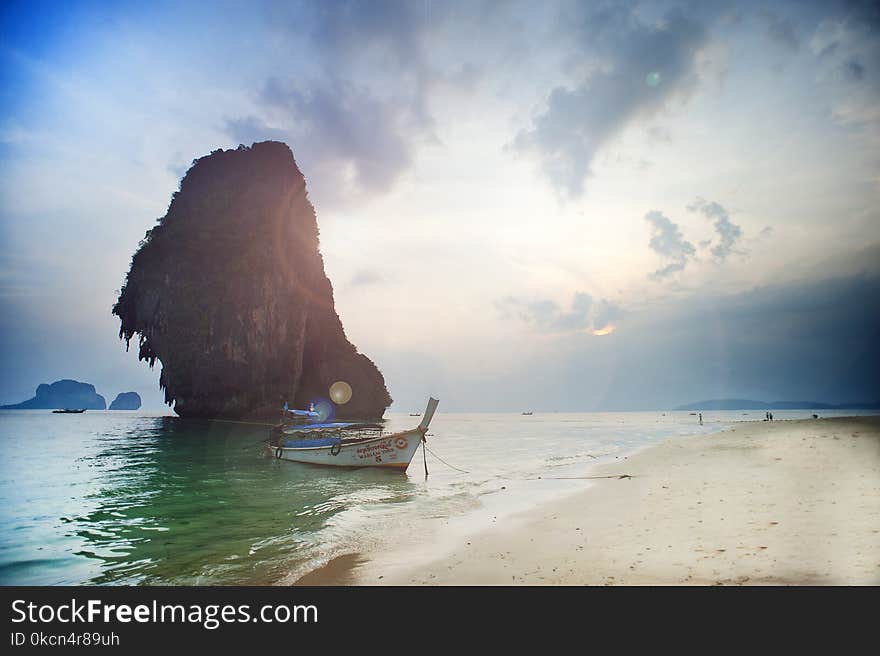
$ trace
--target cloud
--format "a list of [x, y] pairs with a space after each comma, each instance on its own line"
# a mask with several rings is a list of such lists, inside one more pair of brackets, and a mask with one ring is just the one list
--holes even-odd
[[249, 145], [256, 142], [269, 140], [286, 141], [290, 139], [290, 134], [283, 130], [267, 126], [262, 119], [252, 115], [239, 118], [226, 118], [223, 127], [224, 131], [240, 144]]
[[319, 2], [308, 6], [313, 12], [311, 30], [312, 41], [316, 44], [323, 44], [328, 51], [343, 57], [360, 56], [367, 51], [373, 51], [400, 65], [421, 60], [423, 56], [422, 34], [425, 27], [426, 14], [423, 8], [404, 0], [338, 0], [332, 3]]
[[763, 16], [767, 22], [767, 27], [768, 33], [772, 40], [786, 49], [792, 52], [796, 51], [800, 48], [801, 42], [794, 22], [789, 18], [782, 18], [772, 12], [763, 12]]
[[823, 17], [818, 24], [809, 43], [811, 50], [817, 57], [817, 79], [826, 89], [833, 119], [841, 125], [858, 126], [868, 129], [868, 136], [875, 141], [880, 137], [880, 113], [876, 99], [880, 93], [880, 77], [876, 74], [880, 61], [880, 4], [873, 2], [838, 2], [829, 4]]
[[865, 76], [865, 68], [855, 57], [851, 57], [842, 64], [846, 75], [851, 79], [857, 81], [863, 80]]
[[671, 143], [672, 137], [670, 130], [662, 126], [654, 125], [647, 130], [647, 135], [650, 141], [657, 143]]
[[[251, 114], [226, 120], [225, 130], [232, 137], [243, 142], [268, 138], [286, 141], [301, 164], [320, 203], [343, 203], [387, 192], [413, 162], [415, 148], [421, 143], [436, 142], [434, 120], [427, 108], [430, 87], [443, 76], [429, 64], [427, 41], [429, 24], [425, 9], [413, 2], [348, 0], [337, 2], [272, 6], [273, 28], [279, 41], [288, 41], [301, 49], [289, 64], [280, 64], [273, 75], [266, 78], [255, 97], [255, 107]], [[444, 9], [431, 13], [444, 15]]]
[[610, 327], [612, 322], [623, 318], [625, 313], [619, 305], [606, 299], [595, 301], [591, 295], [583, 292], [575, 292], [569, 310], [563, 310], [558, 303], [549, 299], [542, 299], [526, 301], [509, 296], [497, 302], [496, 307], [504, 318], [515, 317], [531, 325], [540, 332], [555, 334], [566, 334], [601, 330]]
[[512, 385], [498, 388], [498, 409], [516, 409], [516, 404], [503, 401], [527, 381], [539, 381], [538, 408], [565, 410], [636, 410], [668, 408], [705, 398], [752, 398], [770, 400], [808, 400], [833, 402], [880, 401], [880, 381], [875, 372], [880, 356], [880, 263], [877, 244], [859, 255], [859, 267], [852, 267], [852, 253], [829, 262], [828, 271], [789, 283], [761, 286], [741, 293], [721, 294], [711, 285], [692, 296], [627, 304], [625, 330], [615, 331], [613, 338], [560, 340], [549, 349], [533, 339], [534, 354], [523, 348], [520, 369], [509, 375]]
[[388, 100], [373, 95], [368, 89], [333, 77], [300, 86], [295, 83], [285, 83], [276, 78], [268, 78], [261, 93], [263, 102], [274, 110], [283, 123], [290, 126], [289, 132], [295, 154], [302, 153], [303, 161], [322, 172], [334, 171], [348, 179], [333, 181], [344, 191], [345, 183], [359, 191], [386, 192], [412, 161], [412, 143], [408, 129], [412, 124], [412, 118], [405, 109]]
[[594, 306], [593, 321], [593, 330], [600, 330], [608, 327], [614, 321], [622, 319], [625, 313], [619, 305], [611, 301], [602, 299]]
[[650, 278], [657, 280], [666, 278], [675, 273], [684, 269], [689, 259], [693, 257], [696, 251], [692, 243], [684, 239], [678, 225], [659, 211], [651, 211], [646, 214], [644, 218], [651, 226], [652, 234], [649, 244], [650, 248], [666, 259], [672, 260], [668, 265], [649, 274]]
[[[324, 58], [324, 74], [348, 80], [371, 80], [377, 88], [388, 86], [398, 89], [382, 99], [408, 115], [413, 125], [427, 131], [433, 130], [434, 120], [427, 108], [429, 88], [440, 74], [430, 61], [430, 39], [432, 32], [442, 29], [450, 9], [447, 5], [433, 6], [401, 0], [342, 0], [332, 3], [320, 2], [308, 6], [313, 12], [310, 40], [313, 50]], [[301, 19], [298, 15], [292, 29], [298, 32]]]
[[671, 11], [662, 21], [647, 23], [641, 21], [630, 6], [618, 5], [581, 7], [585, 13], [571, 20], [573, 33], [577, 43], [575, 57], [592, 61], [593, 65], [586, 77], [573, 87], [558, 86], [550, 92], [545, 106], [534, 118], [531, 127], [519, 132], [512, 144], [513, 150], [536, 158], [543, 173], [558, 190], [571, 197], [583, 194], [585, 181], [592, 173], [591, 166], [599, 149], [637, 117], [653, 116], [675, 94], [691, 87], [696, 80], [695, 65], [697, 54], [706, 41], [706, 32], [702, 25], [689, 18], [681, 11]]
[[585, 330], [590, 326], [589, 312], [592, 304], [592, 297], [588, 294], [579, 292], [575, 294], [569, 311], [564, 311], [554, 300], [544, 299], [529, 301], [523, 301], [510, 296], [495, 304], [504, 316], [510, 316], [512, 311], [522, 320], [533, 325], [537, 329], [542, 332], [553, 333], [561, 333]]
[[710, 202], [698, 197], [692, 204], [688, 206], [688, 210], [695, 212], [700, 212], [707, 218], [713, 221], [714, 228], [721, 241], [710, 250], [712, 254], [718, 261], [723, 261], [733, 252], [742, 253], [742, 251], [735, 251], [734, 247], [743, 235], [740, 227], [730, 221], [728, 213], [723, 206], [716, 202]]
[[371, 269], [360, 269], [355, 273], [350, 281], [350, 286], [357, 287], [368, 286], [378, 284], [385, 280], [375, 271]]
[[[550, 397], [570, 394], [572, 408], [587, 400], [598, 409], [625, 409], [666, 408], [704, 398], [745, 398], [839, 402], [876, 401], [880, 398], [880, 379], [876, 375], [876, 364], [880, 359], [880, 278], [873, 276], [848, 276], [761, 287], [744, 293], [710, 297], [698, 296], [667, 304], [655, 303], [628, 309], [627, 331], [616, 333], [614, 341], [600, 344], [588, 339], [571, 343], [572, 350], [533, 367], [546, 367], [548, 384], [544, 392]], [[528, 374], [540, 379], [538, 370]], [[592, 376], [582, 375], [588, 367]]]

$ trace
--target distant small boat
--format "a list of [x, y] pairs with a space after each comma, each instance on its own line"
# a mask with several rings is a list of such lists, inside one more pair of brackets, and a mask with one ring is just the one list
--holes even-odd
[[[274, 437], [267, 445], [266, 454], [278, 459], [310, 464], [350, 468], [371, 467], [393, 468], [402, 471], [407, 469], [419, 445], [424, 440], [439, 401], [430, 397], [421, 423], [416, 428], [387, 435], [381, 434], [382, 428], [381, 424], [359, 422], [322, 422], [314, 421], [291, 426], [278, 426], [273, 429]], [[314, 413], [286, 410], [301, 416], [311, 417]]]
[[533, 414], [532, 410], [527, 412], [522, 412], [521, 414], [524, 416], [532, 416]]
[[57, 409], [52, 411], [55, 414], [77, 414], [84, 413], [86, 409]]
[[413, 417], [417, 417], [421, 416], [421, 413], [409, 413], [409, 416]]

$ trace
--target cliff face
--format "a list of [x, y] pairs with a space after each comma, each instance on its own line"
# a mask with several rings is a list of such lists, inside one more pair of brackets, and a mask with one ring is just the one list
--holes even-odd
[[64, 379], [48, 384], [40, 384], [35, 391], [35, 397], [23, 402], [12, 405], [0, 406], [0, 409], [88, 409], [102, 410], [106, 409], [106, 401], [104, 397], [96, 393], [94, 385], [68, 379]]
[[163, 364], [160, 379], [166, 401], [179, 415], [213, 417], [276, 416], [285, 401], [298, 408], [330, 397], [329, 386], [338, 381], [348, 382], [353, 391], [350, 402], [335, 407], [337, 417], [379, 418], [391, 401], [380, 371], [347, 340], [334, 306], [332, 286], [324, 271], [315, 212], [307, 197], [305, 181], [287, 145], [276, 142], [264, 142], [230, 151], [218, 150], [196, 161], [185, 176], [165, 215], [140, 244], [113, 312], [121, 319], [120, 337], [128, 344], [137, 334], [140, 359]]

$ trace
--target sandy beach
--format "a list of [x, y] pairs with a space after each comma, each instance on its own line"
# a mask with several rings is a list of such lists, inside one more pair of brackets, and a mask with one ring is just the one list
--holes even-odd
[[363, 554], [344, 557], [300, 580], [301, 584], [495, 585], [504, 584], [559, 585], [743, 584], [844, 585], [880, 584], [880, 417], [859, 417], [795, 421], [749, 422], [706, 436], [674, 438], [611, 464], [595, 467], [585, 475], [595, 477], [587, 489], [530, 510], [507, 521], [483, 525], [429, 562], [409, 563], [401, 553]]

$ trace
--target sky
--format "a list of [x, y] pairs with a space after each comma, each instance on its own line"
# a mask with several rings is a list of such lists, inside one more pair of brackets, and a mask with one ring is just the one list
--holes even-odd
[[331, 2], [6, 2], [0, 13], [0, 404], [25, 400], [39, 383], [68, 378], [91, 382], [110, 401], [119, 391], [138, 390], [147, 408], [162, 408], [157, 375], [120, 341], [111, 309], [139, 240], [163, 213], [192, 160], [215, 150], [272, 138], [290, 144], [317, 212], [325, 264], [348, 338], [383, 371], [397, 411], [419, 410], [431, 393], [450, 411], [576, 411], [659, 409], [713, 397], [850, 402], [880, 399], [880, 8], [874, 2], [657, 2], [341, 1]]

